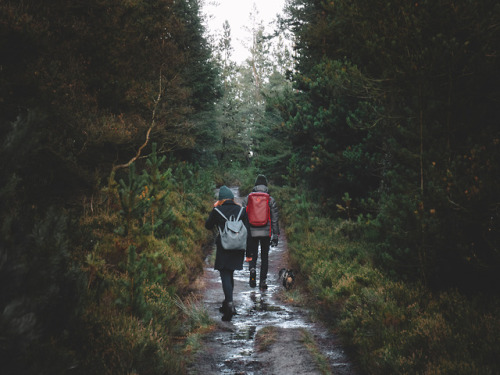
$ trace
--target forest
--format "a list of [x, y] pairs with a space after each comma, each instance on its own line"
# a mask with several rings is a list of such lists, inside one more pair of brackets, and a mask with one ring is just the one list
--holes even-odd
[[[3, 374], [183, 374], [200, 335], [211, 328], [206, 312], [189, 296], [213, 237], [203, 226], [214, 199], [214, 188], [226, 184], [249, 190], [258, 172], [266, 175], [282, 208], [282, 223], [289, 239], [290, 257], [328, 325], [338, 333], [359, 369], [368, 374], [496, 374], [500, 341], [500, 6], [495, 0], [419, 0], [409, 1], [349, 0], [289, 0], [274, 33], [267, 34], [258, 19], [251, 26], [250, 56], [243, 65], [232, 62], [231, 30], [227, 22], [217, 41], [206, 34], [200, 0], [90, 0], [83, 2], [55, 0], [0, 1], [0, 361]], [[290, 47], [282, 36], [287, 35], [294, 43]]]

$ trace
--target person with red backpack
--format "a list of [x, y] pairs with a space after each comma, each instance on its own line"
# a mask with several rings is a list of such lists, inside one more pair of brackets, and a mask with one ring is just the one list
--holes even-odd
[[248, 196], [244, 198], [242, 203], [246, 210], [250, 228], [247, 241], [247, 250], [250, 273], [250, 287], [256, 287], [256, 269], [259, 244], [261, 249], [261, 256], [260, 279], [259, 287], [262, 291], [267, 289], [268, 258], [270, 246], [277, 246], [280, 232], [279, 225], [279, 217], [278, 208], [275, 200], [269, 193], [267, 178], [263, 175], [258, 175], [252, 191]]

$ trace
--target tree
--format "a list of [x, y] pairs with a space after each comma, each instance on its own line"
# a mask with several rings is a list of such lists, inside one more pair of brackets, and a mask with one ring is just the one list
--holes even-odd
[[[14, 373], [41, 372], [63, 373], [76, 362], [82, 348], [74, 349], [78, 325], [85, 324], [79, 315], [86, 295], [79, 290], [83, 276], [84, 256], [95, 245], [74, 226], [83, 213], [82, 204], [87, 194], [98, 193], [103, 177], [108, 177], [113, 165], [123, 164], [150, 148], [153, 140], [158, 144], [158, 153], [170, 152], [187, 159], [192, 156], [207, 123], [195, 115], [212, 110], [216, 71], [200, 22], [198, 1], [190, 0], [121, 1], [117, 0], [92, 0], [84, 2], [48, 1], [7, 1], [0, 2], [0, 135], [0, 156], [9, 162], [0, 166], [0, 218], [2, 222], [0, 250], [2, 287], [0, 309], [3, 313], [0, 324], [8, 335], [4, 345], [0, 345], [0, 356], [7, 372], [11, 363]], [[159, 230], [159, 217], [152, 206], [148, 216], [148, 232]]]
[[244, 103], [243, 91], [240, 85], [240, 70], [231, 58], [233, 49], [231, 42], [231, 31], [229, 23], [226, 20], [223, 25], [223, 34], [218, 44], [217, 55], [221, 73], [220, 77], [222, 94], [217, 104], [217, 112], [216, 121], [218, 126], [219, 142], [218, 146], [215, 150], [220, 166], [225, 167], [229, 167], [234, 163], [245, 163], [248, 150], [248, 143], [245, 131], [245, 123], [243, 119], [242, 110]]
[[[467, 1], [426, 1], [398, 3], [355, 1], [295, 1], [290, 2], [288, 24], [294, 32], [297, 60], [294, 82], [297, 93], [288, 115], [291, 132], [303, 135], [300, 161], [304, 170], [315, 168], [314, 181], [340, 181], [347, 173], [332, 179], [343, 165], [353, 182], [359, 182], [357, 195], [376, 198], [381, 246], [376, 255], [384, 266], [403, 277], [416, 278], [433, 285], [492, 283], [498, 266], [498, 243], [491, 236], [498, 220], [497, 199], [487, 191], [497, 189], [500, 181], [482, 176], [497, 175], [498, 155], [495, 144], [498, 134], [496, 123], [499, 116], [496, 100], [499, 90], [490, 84], [499, 80], [497, 51], [500, 34], [497, 20], [499, 9], [493, 2], [472, 3]], [[342, 84], [343, 69], [330, 76], [324, 66], [345, 62], [347, 76]], [[320, 170], [310, 162], [322, 152], [325, 163]], [[330, 100], [335, 110], [322, 117], [325, 100]], [[371, 88], [362, 100], [356, 84]], [[475, 162], [479, 156], [488, 166], [480, 170]], [[337, 87], [343, 93], [336, 101], [336, 92], [323, 91]], [[371, 165], [363, 174], [372, 181], [365, 184], [359, 172]], [[474, 276], [464, 282], [463, 276], [465, 268]], [[344, 135], [355, 141], [358, 145], [347, 145]], [[352, 191], [354, 186], [344, 185]]]

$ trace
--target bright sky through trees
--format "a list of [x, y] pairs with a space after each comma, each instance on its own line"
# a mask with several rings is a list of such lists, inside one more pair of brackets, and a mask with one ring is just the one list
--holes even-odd
[[209, 35], [220, 35], [222, 32], [222, 25], [226, 19], [229, 23], [231, 28], [232, 42], [234, 50], [233, 59], [239, 63], [243, 62], [249, 55], [248, 49], [245, 46], [245, 41], [250, 39], [249, 31], [244, 28], [250, 26], [250, 14], [255, 4], [258, 13], [257, 20], [262, 20], [267, 32], [271, 31], [273, 27], [270, 23], [275, 19], [277, 14], [281, 13], [285, 4], [285, 0], [206, 0], [202, 10], [207, 15], [207, 26]]

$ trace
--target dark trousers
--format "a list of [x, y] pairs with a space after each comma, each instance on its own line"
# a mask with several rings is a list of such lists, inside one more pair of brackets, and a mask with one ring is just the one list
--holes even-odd
[[220, 269], [220, 274], [222, 285], [223, 290], [225, 297], [225, 302], [232, 302], [233, 300], [234, 278], [233, 279], [234, 271], [235, 270], [222, 269], [221, 271]]
[[252, 261], [248, 263], [250, 268], [256, 268], [258, 257], [258, 247], [260, 242], [261, 255], [260, 281], [265, 281], [267, 278], [269, 261], [270, 237], [252, 237], [250, 236], [247, 242], [248, 249], [252, 255]]

